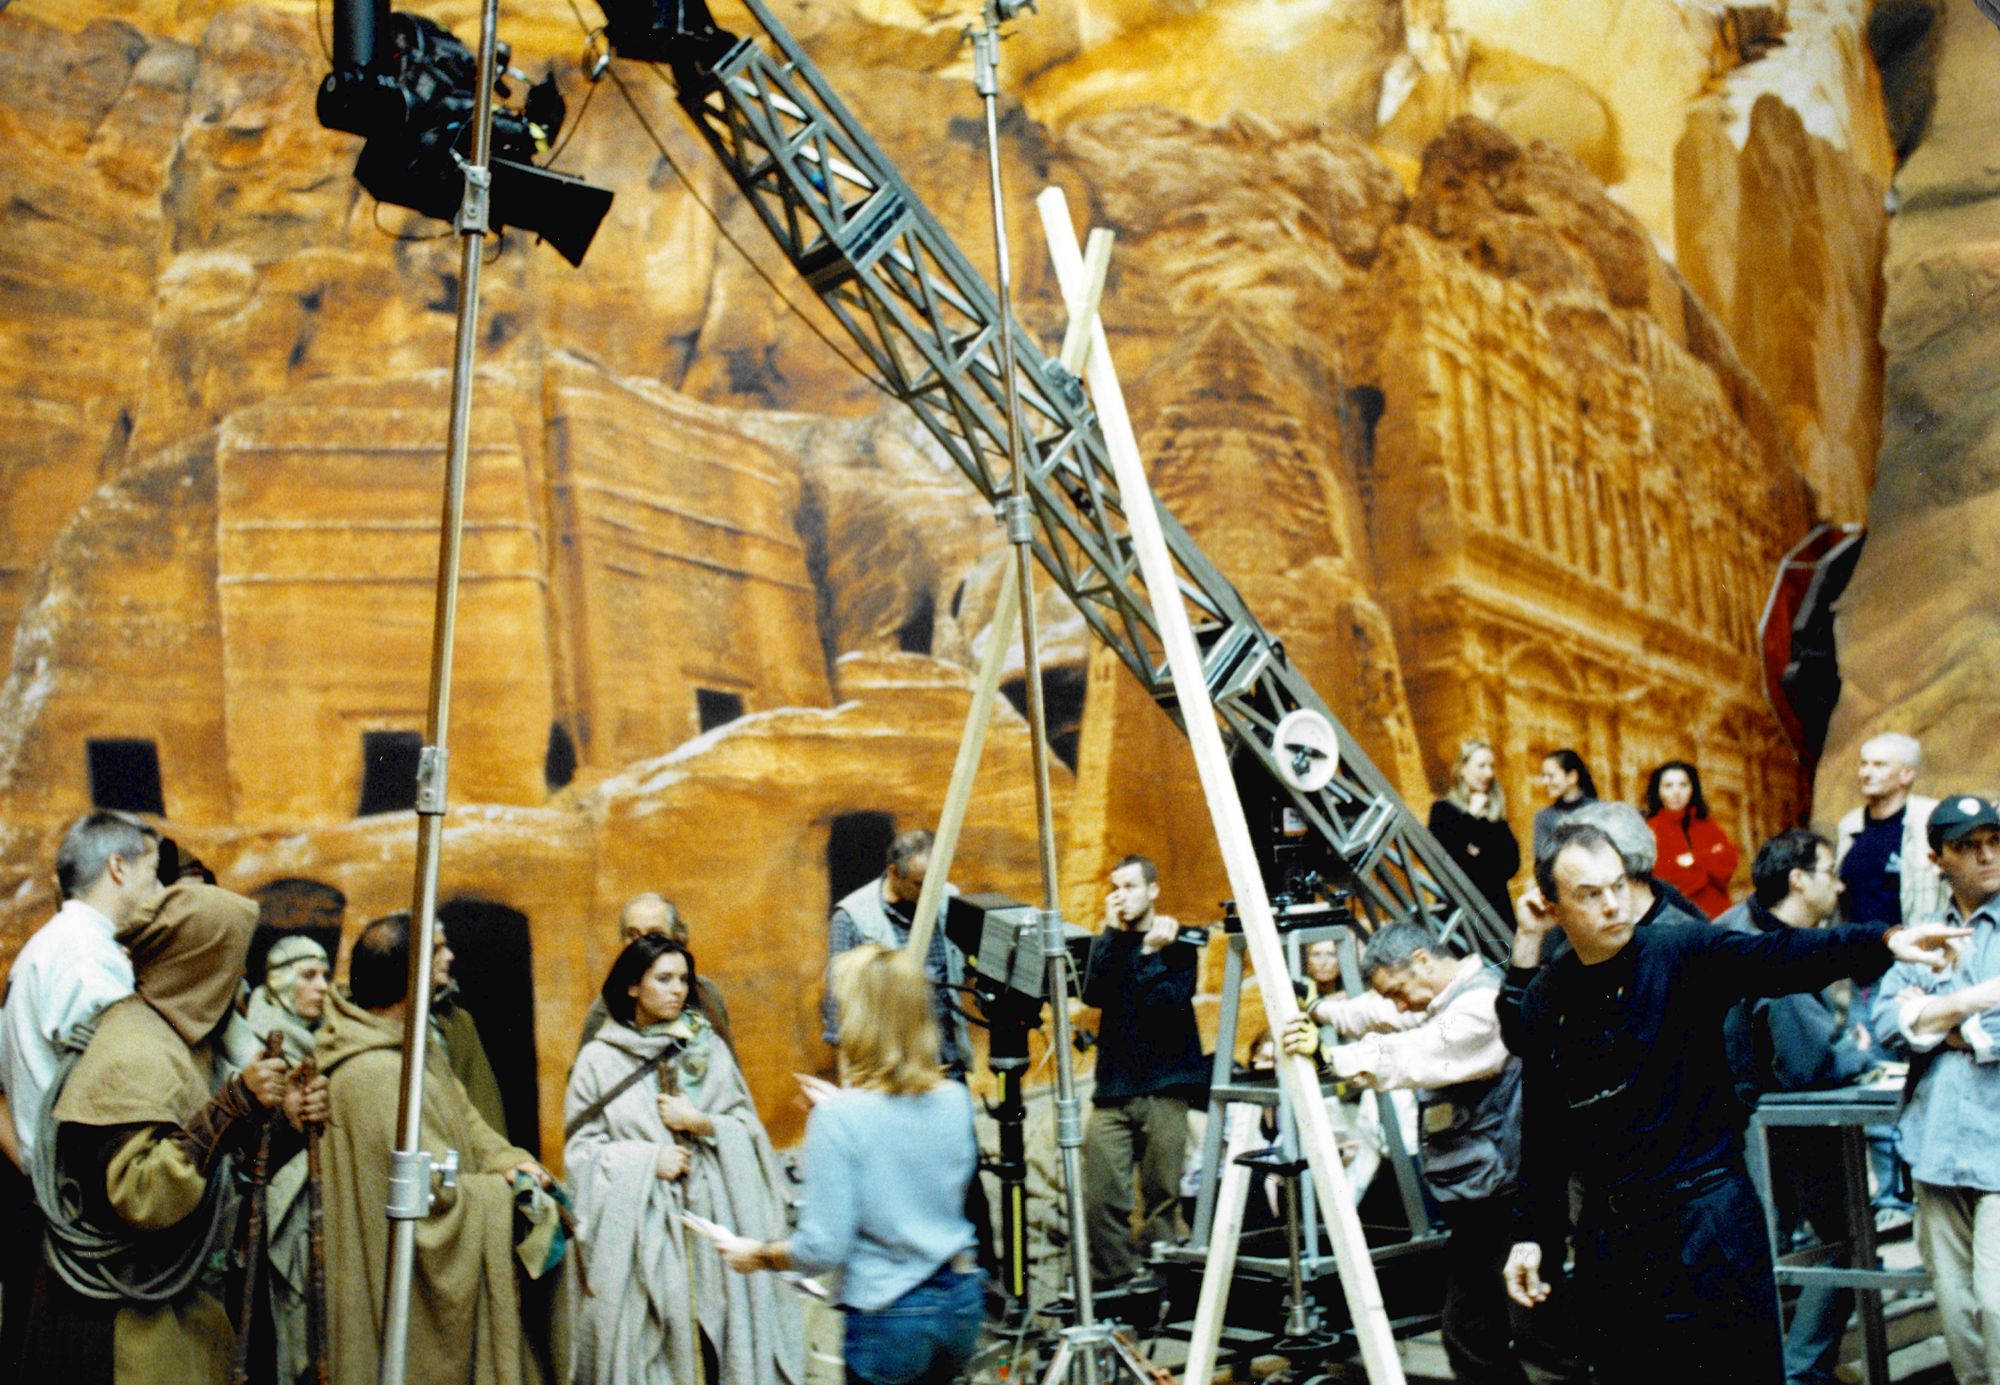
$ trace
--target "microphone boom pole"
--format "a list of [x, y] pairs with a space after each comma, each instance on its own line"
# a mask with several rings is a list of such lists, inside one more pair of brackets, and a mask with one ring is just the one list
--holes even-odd
[[464, 192], [455, 226], [462, 251], [435, 607], [426, 736], [418, 769], [416, 878], [409, 955], [396, 1149], [392, 1153], [388, 1206], [390, 1234], [379, 1371], [380, 1385], [405, 1385], [417, 1223], [429, 1213], [432, 1197], [431, 1158], [421, 1145], [426, 1046], [429, 1024], [442, 828], [447, 799], [448, 733], [481, 264], [487, 227], [494, 83], [497, 77], [497, 0], [483, 0], [472, 155], [464, 164]]

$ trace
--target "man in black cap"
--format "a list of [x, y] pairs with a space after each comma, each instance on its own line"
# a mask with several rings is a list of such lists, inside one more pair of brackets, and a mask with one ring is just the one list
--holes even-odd
[[1888, 1053], [1911, 1060], [1898, 1129], [1916, 1186], [1915, 1230], [1919, 1248], [1933, 1276], [1950, 1363], [1960, 1382], [2000, 1382], [2000, 811], [1979, 795], [1951, 795], [1940, 800], [1927, 824], [1930, 853], [1950, 888], [1949, 922], [1972, 931], [1955, 947], [1953, 964], [1942, 973], [1899, 964], [1879, 985], [1870, 1021], [1877, 1040]]

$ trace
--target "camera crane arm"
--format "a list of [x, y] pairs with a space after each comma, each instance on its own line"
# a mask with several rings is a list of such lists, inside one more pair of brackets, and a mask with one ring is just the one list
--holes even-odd
[[[621, 56], [670, 65], [682, 106], [782, 250], [860, 348], [885, 389], [907, 405], [986, 499], [997, 504], [1011, 491], [999, 310], [995, 294], [762, 0], [742, 0], [777, 52], [717, 28], [701, 0], [600, 0], [611, 45]], [[1183, 598], [1191, 609], [1209, 692], [1238, 764], [1238, 784], [1295, 808], [1324, 849], [1328, 873], [1371, 924], [1421, 920], [1438, 939], [1496, 960], [1507, 956], [1512, 928], [1498, 918], [1183, 528], [1161, 507], [1158, 512]], [[1086, 621], [1178, 725], [1182, 714], [1150, 595], [1142, 579], [1102, 430], [1079, 381], [1017, 329], [1012, 332], [1036, 557]]]

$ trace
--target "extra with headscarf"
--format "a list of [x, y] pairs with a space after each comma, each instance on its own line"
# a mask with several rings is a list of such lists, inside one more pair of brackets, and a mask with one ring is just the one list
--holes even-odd
[[[261, 1056], [270, 1033], [281, 1036], [283, 1057], [294, 1067], [313, 1052], [325, 1013], [331, 966], [325, 949], [309, 935], [295, 933], [280, 937], [267, 954], [264, 981], [252, 991], [241, 1014], [233, 1015], [225, 1029], [224, 1044], [229, 1065], [239, 1071]], [[271, 1174], [266, 1193], [266, 1268], [259, 1280], [266, 1286], [278, 1381], [295, 1382], [312, 1367], [308, 1297], [311, 1282], [310, 1207], [305, 1195], [309, 1163], [302, 1150]]]
[[52, 1110], [51, 1217], [46, 1299], [30, 1326], [25, 1377], [80, 1385], [169, 1380], [184, 1385], [226, 1381], [235, 1334], [222, 1302], [219, 1268], [235, 1222], [234, 1163], [255, 1141], [268, 1116], [241, 1076], [230, 1076], [217, 1051], [217, 1034], [237, 995], [258, 905], [213, 885], [178, 883], [139, 911], [120, 936], [133, 961], [137, 993], [105, 1010], [80, 1055], [69, 1060]]

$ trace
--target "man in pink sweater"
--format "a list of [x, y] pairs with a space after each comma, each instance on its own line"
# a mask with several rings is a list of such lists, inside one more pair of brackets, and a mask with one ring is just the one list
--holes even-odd
[[[1319, 999], [1285, 1034], [1288, 1051], [1320, 1057], [1337, 1077], [1377, 1090], [1413, 1089], [1418, 1093], [1424, 1177], [1448, 1227], [1442, 1337], [1456, 1380], [1473, 1385], [1527, 1385], [1519, 1354], [1522, 1347], [1560, 1379], [1585, 1379], [1546, 1338], [1548, 1319], [1512, 1309], [1500, 1275], [1516, 1233], [1513, 1203], [1520, 1161], [1520, 1064], [1502, 1043], [1494, 1005], [1503, 976], [1498, 968], [1476, 957], [1454, 958], [1436, 950], [1425, 928], [1407, 923], [1384, 927], [1369, 940], [1359, 967], [1372, 993]], [[1544, 1261], [1561, 1263], [1558, 1247]]]

